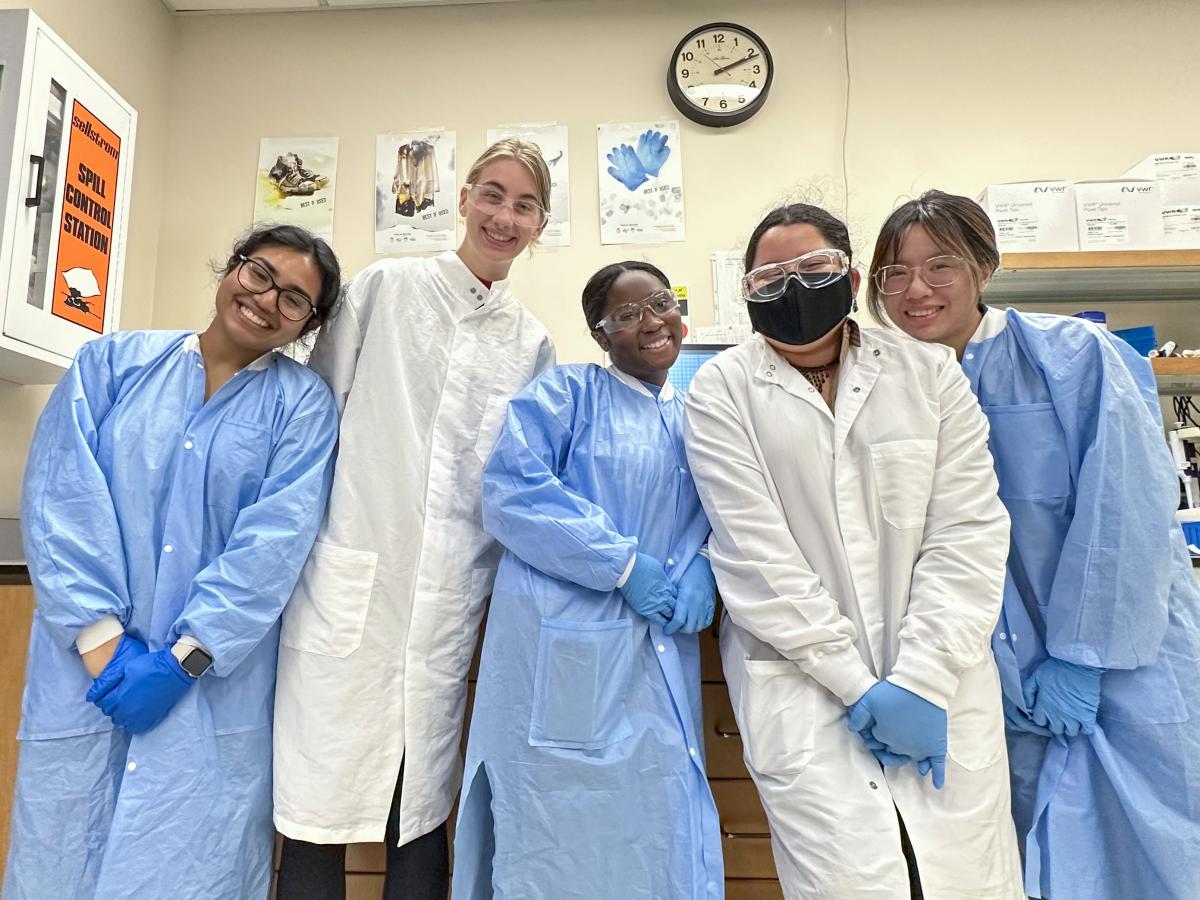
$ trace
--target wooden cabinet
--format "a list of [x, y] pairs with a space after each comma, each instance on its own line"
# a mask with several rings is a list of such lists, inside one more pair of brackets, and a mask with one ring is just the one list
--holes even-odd
[[137, 113], [51, 30], [29, 10], [0, 11], [0, 177], [0, 378], [21, 383], [54, 383], [84, 342], [115, 329], [118, 323]]

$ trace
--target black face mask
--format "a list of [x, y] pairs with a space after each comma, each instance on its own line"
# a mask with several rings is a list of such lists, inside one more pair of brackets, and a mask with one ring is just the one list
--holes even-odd
[[805, 345], [820, 339], [838, 325], [851, 311], [853, 297], [850, 277], [846, 275], [831, 283], [818, 288], [809, 288], [802, 285], [797, 277], [788, 275], [783, 295], [765, 302], [748, 301], [747, 307], [750, 320], [756, 331], [767, 337], [789, 345]]

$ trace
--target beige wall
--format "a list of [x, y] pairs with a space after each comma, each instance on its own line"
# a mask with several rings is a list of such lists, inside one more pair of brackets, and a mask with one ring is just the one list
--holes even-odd
[[[39, 16], [131, 104], [139, 113], [129, 233], [122, 299], [122, 326], [139, 329], [151, 325], [159, 241], [158, 227], [163, 193], [167, 142], [171, 110], [169, 105], [170, 73], [177, 22], [159, 0], [31, 0], [0, 0], [0, 8], [29, 7]], [[0, 380], [0, 518], [17, 516], [20, 480], [33, 427], [51, 389], [47, 387], [22, 387]]]
[[[599, 358], [583, 326], [577, 295], [586, 277], [604, 262], [647, 257], [693, 289], [695, 324], [711, 319], [710, 253], [740, 247], [761, 213], [785, 197], [819, 185], [832, 208], [843, 208], [841, 160], [845, 75], [841, 0], [748, 0], [735, 6], [713, 0], [589, 0], [355, 11], [168, 18], [155, 0], [87, 4], [62, 0], [34, 6], [140, 110], [138, 156], [124, 326], [148, 325], [151, 296], [155, 327], [203, 327], [211, 310], [212, 280], [206, 267], [249, 222], [258, 143], [261, 136], [337, 135], [341, 141], [334, 243], [350, 274], [372, 260], [374, 137], [379, 132], [435, 127], [457, 130], [460, 169], [483, 148], [485, 128], [504, 123], [558, 121], [571, 127], [573, 247], [542, 249], [513, 269], [517, 293], [551, 327], [564, 362]], [[1134, 4], [1112, 0], [906, 0], [849, 0], [850, 103], [846, 161], [850, 187], [848, 216], [860, 255], [868, 255], [877, 227], [897, 200], [934, 185], [971, 194], [990, 181], [1113, 176], [1154, 150], [1198, 149], [1200, 61], [1180, 43], [1200, 31], [1200, 5], [1186, 0]], [[775, 53], [777, 77], [765, 110], [743, 126], [721, 132], [682, 122], [688, 242], [646, 247], [602, 247], [597, 222], [595, 126], [602, 121], [678, 118], [665, 94], [665, 67], [675, 42], [695, 25], [732, 16], [759, 33]], [[26, 436], [44, 394], [0, 385], [2, 409], [17, 407], [18, 429], [0, 431], [0, 515], [13, 506]], [[1175, 323], [1175, 332], [1200, 344], [1200, 316], [1189, 304], [1120, 305], [1118, 325], [1152, 318]], [[132, 40], [112, 37], [122, 29], [133, 30]]]

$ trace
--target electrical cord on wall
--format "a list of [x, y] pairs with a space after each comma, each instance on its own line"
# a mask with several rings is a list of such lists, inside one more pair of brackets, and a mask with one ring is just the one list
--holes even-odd
[[845, 96], [841, 156], [843, 183], [843, 210], [847, 221], [849, 221], [849, 194], [847, 160], [848, 129], [850, 106], [851, 74], [849, 55], [848, 28], [848, 8], [849, 0], [843, 0], [843, 40], [845, 75]]

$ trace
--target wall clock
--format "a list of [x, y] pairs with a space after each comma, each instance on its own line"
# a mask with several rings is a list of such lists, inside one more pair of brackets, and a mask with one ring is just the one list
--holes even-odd
[[766, 101], [773, 77], [773, 64], [770, 52], [760, 37], [745, 27], [729, 23], [712, 23], [695, 29], [684, 37], [675, 48], [667, 72], [668, 95], [681, 113], [692, 121], [711, 127], [726, 127], [744, 122], [760, 110]]

